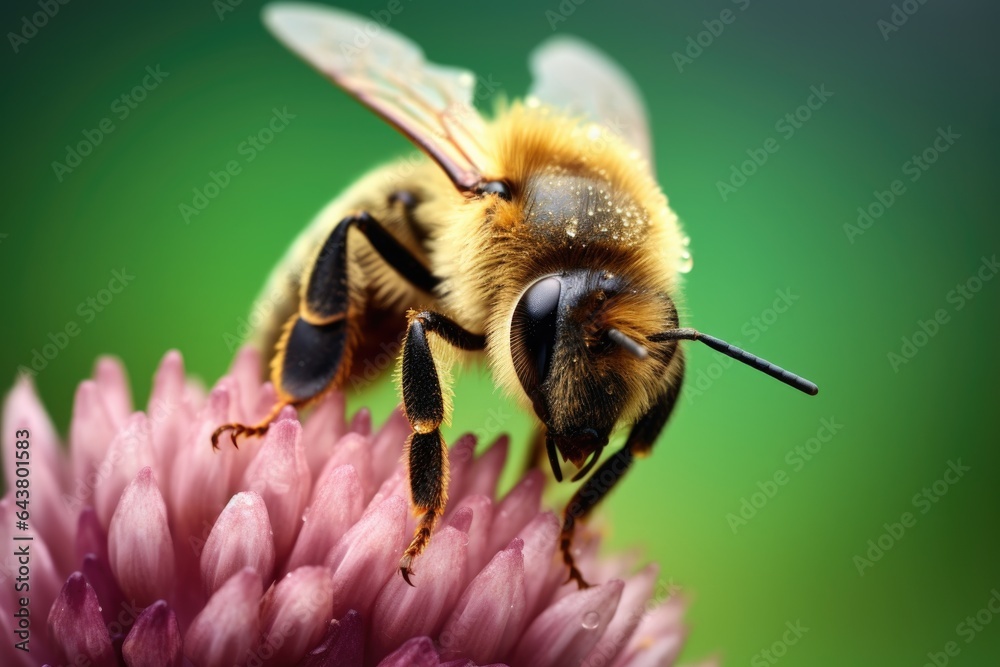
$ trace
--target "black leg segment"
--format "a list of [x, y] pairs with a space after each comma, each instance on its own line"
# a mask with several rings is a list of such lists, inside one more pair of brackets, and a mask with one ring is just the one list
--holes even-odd
[[315, 323], [324, 323], [345, 313], [349, 302], [349, 289], [347, 276], [348, 238], [350, 229], [354, 228], [365, 236], [379, 255], [402, 277], [421, 290], [431, 293], [440, 282], [409, 250], [398, 241], [377, 221], [365, 212], [343, 219], [327, 239], [315, 260], [304, 294], [304, 305], [306, 318]]
[[444, 400], [438, 371], [434, 361], [427, 335], [433, 333], [442, 337], [446, 342], [465, 350], [481, 350], [485, 345], [485, 337], [467, 331], [446, 317], [429, 311], [411, 312], [406, 338], [403, 344], [402, 367], [402, 387], [404, 411], [414, 431], [408, 441], [408, 470], [413, 508], [419, 522], [411, 542], [405, 551], [399, 565], [402, 576], [411, 586], [412, 562], [426, 548], [437, 520], [443, 513], [447, 499], [448, 471], [446, 445], [438, 429], [444, 418]]
[[365, 212], [342, 219], [328, 236], [314, 262], [309, 275], [298, 312], [290, 319], [278, 344], [272, 367], [272, 380], [279, 395], [279, 401], [266, 419], [254, 425], [225, 424], [213, 433], [213, 445], [217, 445], [220, 436], [228, 431], [235, 446], [238, 435], [263, 435], [284, 405], [300, 406], [314, 399], [331, 387], [343, 382], [350, 366], [356, 335], [352, 330], [351, 291], [348, 282], [348, 233], [353, 227], [366, 237], [379, 256], [403, 278], [418, 289], [431, 293], [440, 281], [403, 245], [398, 241], [376, 220]]

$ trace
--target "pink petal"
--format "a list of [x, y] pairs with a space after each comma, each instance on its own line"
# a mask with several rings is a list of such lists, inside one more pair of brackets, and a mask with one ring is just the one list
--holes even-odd
[[154, 460], [151, 439], [151, 427], [149, 421], [143, 413], [136, 413], [127, 420], [124, 428], [117, 433], [112, 440], [106, 456], [98, 467], [97, 473], [101, 480], [97, 486], [94, 495], [95, 507], [102, 526], [108, 526], [122, 493], [141, 468], [154, 466]]
[[602, 637], [615, 613], [624, 585], [621, 580], [612, 580], [601, 585], [574, 592], [564, 597], [541, 613], [531, 624], [520, 640], [512, 662], [516, 664], [530, 664], [540, 667], [545, 667], [580, 663]]
[[405, 499], [409, 499], [409, 485], [405, 470], [399, 466], [390, 476], [384, 480], [379, 488], [367, 505], [365, 509], [364, 514], [372, 512], [388, 498], [392, 496], [399, 496]]
[[210, 594], [219, 590], [229, 578], [248, 567], [254, 570], [262, 581], [270, 581], [275, 563], [274, 539], [266, 506], [260, 495], [252, 491], [239, 493], [232, 497], [213, 527], [201, 555], [201, 576], [204, 588]]
[[660, 667], [674, 664], [680, 654], [684, 638], [684, 633], [678, 630], [670, 634], [649, 639], [647, 644], [637, 648], [629, 654], [627, 660], [615, 663], [615, 667]]
[[93, 554], [104, 561], [108, 559], [107, 544], [107, 537], [103, 527], [97, 517], [96, 513], [92, 507], [86, 507], [80, 512], [77, 523], [75, 550], [76, 562], [80, 561], [88, 554]]
[[330, 550], [350, 527], [354, 525], [362, 515], [364, 507], [362, 489], [358, 474], [352, 465], [341, 465], [331, 471], [319, 480], [310, 505], [303, 516], [303, 524], [286, 569], [290, 571], [303, 565], [322, 564]]
[[682, 647], [685, 631], [681, 621], [683, 606], [681, 599], [673, 594], [669, 588], [665, 590], [658, 586], [654, 601], [659, 605], [644, 615], [625, 648], [616, 661], [615, 665], [631, 667], [635, 665], [650, 666], [662, 664], [671, 664], [676, 658]]
[[132, 412], [132, 398], [127, 373], [120, 359], [110, 356], [103, 356], [98, 359], [95, 367], [94, 378], [107, 411], [116, 427], [121, 427]]
[[333, 452], [334, 444], [347, 432], [344, 418], [345, 402], [344, 395], [336, 391], [331, 391], [326, 394], [317, 405], [303, 427], [303, 440], [306, 458], [313, 478], [318, 478], [321, 471]]
[[409, 637], [437, 635], [463, 589], [465, 556], [469, 535], [452, 527], [445, 527], [433, 535], [427, 550], [415, 561], [412, 579], [416, 585], [411, 587], [399, 576], [392, 576], [379, 593], [372, 615], [371, 625], [378, 630], [372, 633], [369, 656], [376, 659], [387, 654]]
[[458, 439], [449, 450], [449, 464], [450, 478], [448, 492], [448, 498], [461, 498], [468, 495], [465, 491], [466, 481], [473, 462], [476, 443], [476, 438], [471, 434], [465, 434]]
[[509, 442], [508, 436], [501, 436], [474, 462], [468, 474], [468, 479], [462, 492], [467, 495], [482, 495], [492, 498], [496, 496], [496, 486], [507, 457]]
[[138, 617], [133, 627], [124, 641], [122, 650], [124, 659], [129, 667], [179, 667], [182, 660], [182, 640], [175, 615], [165, 602], [160, 600], [145, 609]]
[[172, 469], [184, 436], [187, 432], [194, 417], [194, 410], [187, 397], [185, 386], [185, 374], [182, 357], [178, 351], [170, 351], [163, 358], [155, 374], [153, 387], [146, 410], [151, 426], [151, 440], [155, 463], [154, 469], [166, 489], [172, 488]]
[[234, 380], [240, 399], [240, 403], [237, 407], [238, 413], [237, 419], [244, 421], [254, 421], [258, 418], [255, 400], [260, 388], [263, 365], [259, 351], [252, 346], [247, 345], [240, 348], [233, 360], [228, 375]]
[[2, 421], [4, 428], [2, 435], [2, 452], [7, 488], [13, 488], [10, 475], [14, 472], [15, 451], [18, 431], [23, 429], [29, 432], [29, 446], [32, 459], [32, 475], [41, 464], [46, 467], [54, 481], [58, 482], [60, 486], [68, 480], [67, 464], [58, 436], [49, 416], [38, 397], [31, 377], [27, 375], [20, 375], [4, 402]]
[[261, 655], [267, 646], [273, 653], [273, 661], [282, 664], [294, 664], [322, 638], [329, 623], [333, 599], [331, 574], [327, 568], [322, 566], [307, 566], [295, 570], [279, 581], [265, 596], [261, 611], [262, 625]]
[[274, 534], [275, 559], [279, 562], [284, 561], [290, 553], [301, 524], [303, 513], [309, 498], [311, 479], [301, 440], [301, 427], [297, 421], [284, 420], [273, 424], [265, 437], [262, 448], [247, 469], [245, 477], [245, 487], [260, 494], [264, 501]]
[[[37, 642], [30, 642], [31, 630], [20, 629], [17, 627], [18, 619], [13, 616], [14, 609], [9, 610], [0, 605], [0, 633], [4, 637], [9, 640], [0, 643], [0, 663], [6, 667], [34, 667], [43, 662], [55, 662], [55, 657], [50, 655], [45, 646], [39, 646]], [[16, 648], [15, 644], [22, 642], [25, 638], [29, 639], [28, 647], [30, 652]], [[23, 631], [24, 635], [17, 635]]]
[[433, 642], [427, 637], [415, 637], [406, 642], [397, 650], [378, 663], [378, 667], [438, 667], [439, 663], [438, 655], [434, 648]]
[[[0, 553], [0, 609], [4, 613], [12, 613], [20, 607], [20, 597], [27, 597], [33, 626], [38, 624], [40, 619], [45, 618], [64, 585], [64, 580], [45, 541], [38, 536], [16, 528], [16, 512], [24, 511], [14, 504], [13, 494], [9, 492], [0, 502], [0, 544], [4, 545]], [[30, 591], [17, 591], [15, 585], [19, 583], [17, 577], [29, 576]], [[28, 564], [20, 562], [27, 551]], [[29, 512], [34, 505], [29, 503]], [[29, 521], [33, 523], [33, 514]]]
[[[2, 453], [3, 460], [0, 464], [4, 471], [7, 489], [16, 489], [18, 468], [28, 471], [30, 476], [29, 532], [37, 535], [49, 545], [60, 571], [71, 571], [74, 567], [71, 537], [75, 523], [75, 513], [81, 507], [72, 504], [69, 494], [63, 494], [62, 478], [67, 476], [58, 441], [51, 423], [35, 392], [33, 384], [28, 377], [22, 376], [6, 399], [3, 412]], [[23, 457], [27, 451], [28, 467], [18, 466], [18, 452]], [[27, 431], [28, 438], [17, 437], [21, 431]], [[13, 491], [8, 491], [12, 504], [16, 499]], [[14, 526], [15, 517], [12, 513], [10, 527]], [[61, 576], [55, 590], [61, 589]]]
[[75, 572], [68, 578], [48, 616], [49, 636], [56, 645], [60, 647], [69, 662], [75, 664], [87, 664], [110, 667], [117, 663], [110, 637], [102, 619], [97, 597], [81, 573]]
[[304, 657], [298, 667], [362, 667], [364, 652], [364, 629], [360, 614], [356, 611], [350, 610], [339, 620], [333, 620], [328, 625], [322, 641]]
[[171, 519], [177, 530], [177, 543], [198, 546], [207, 538], [212, 526], [230, 498], [229, 475], [235, 458], [242, 452], [233, 448], [226, 439], [222, 440], [218, 451], [213, 451], [210, 439], [212, 432], [220, 425], [228, 422], [231, 392], [221, 385], [211, 392], [206, 406], [190, 425], [184, 436], [175, 448], [173, 456], [183, 463], [183, 474], [171, 475], [170, 501]]
[[369, 408], [360, 408], [355, 414], [351, 420], [349, 431], [366, 437], [371, 434], [372, 425], [371, 414]]
[[372, 447], [371, 445], [374, 479], [385, 479], [392, 475], [396, 469], [401, 468], [401, 462], [404, 442], [412, 430], [406, 418], [398, 408], [392, 412], [372, 440]]
[[[244, 438], [239, 441], [240, 447], [238, 451], [234, 451], [233, 464], [229, 472], [229, 479], [228, 488], [234, 493], [247, 490], [247, 472], [256, 462], [268, 439], [270, 432], [262, 438], [258, 437]], [[273, 423], [276, 425], [284, 421], [294, 422], [300, 425], [297, 411], [291, 405], [285, 405], [278, 414]], [[268, 414], [274, 407], [277, 396], [270, 396], [267, 406], [264, 410], [264, 414]], [[255, 424], [255, 420], [247, 420]]]
[[468, 553], [464, 570], [464, 581], [468, 582], [472, 580], [496, 553], [498, 549], [490, 549], [489, 545], [494, 513], [493, 502], [488, 498], [482, 495], [466, 496], [456, 504], [456, 513], [465, 509], [472, 510], [472, 520], [468, 530], [469, 538]]
[[603, 635], [584, 660], [585, 665], [610, 665], [624, 650], [643, 617], [647, 612], [647, 604], [651, 595], [658, 571], [656, 565], [650, 565], [626, 581], [622, 595], [615, 614]]
[[97, 466], [105, 457], [107, 448], [118, 429], [108, 411], [96, 382], [87, 380], [81, 383], [78, 387], [74, 398], [73, 413], [70, 426], [69, 449], [73, 466], [73, 475], [78, 484], [82, 482], [87, 485], [86, 494], [81, 500], [88, 505], [90, 496], [100, 479], [97, 475]]
[[168, 595], [172, 588], [175, 569], [173, 545], [167, 522], [167, 510], [150, 468], [145, 466], [125, 490], [110, 522], [108, 548], [110, 566], [127, 598], [133, 599], [143, 606]]
[[373, 472], [372, 450], [369, 438], [355, 433], [349, 433], [336, 442], [326, 463], [322, 468], [318, 479], [322, 482], [323, 478], [336, 468], [349, 464], [355, 468], [362, 486], [362, 493], [361, 500], [365, 501], [371, 497], [376, 490]]
[[406, 544], [405, 523], [408, 505], [400, 496], [390, 496], [377, 507], [365, 515], [347, 532], [330, 552], [325, 561], [326, 566], [333, 570], [333, 617], [339, 617], [351, 608], [359, 611], [363, 618], [367, 616], [378, 592], [384, 583], [392, 576], [398, 576], [398, 563]]
[[263, 588], [260, 575], [253, 568], [244, 568], [233, 575], [213, 594], [204, 608], [193, 621], [185, 634], [184, 643], [184, 655], [197, 666], [243, 664], [256, 646], [260, 631], [259, 606]]
[[491, 534], [490, 549], [495, 552], [506, 544], [533, 518], [539, 513], [540, 502], [545, 480], [544, 474], [539, 469], [533, 469], [527, 473], [497, 506], [494, 513]]
[[87, 581], [94, 590], [100, 604], [102, 616], [106, 624], [110, 624], [116, 621], [118, 615], [125, 605], [125, 598], [108, 563], [92, 554], [88, 554], [82, 560], [81, 570]]
[[472, 524], [474, 515], [472, 508], [468, 507], [461, 507], [450, 516], [447, 520], [448, 525], [464, 533], [468, 534]]
[[566, 569], [561, 560], [553, 567], [561, 525], [559, 520], [551, 511], [538, 515], [522, 530], [519, 536], [524, 542], [525, 579], [527, 611], [529, 619], [540, 612], [543, 605], [550, 600], [557, 587], [566, 580], [567, 574]]
[[523, 624], [525, 610], [524, 567], [521, 541], [515, 539], [508, 548], [497, 553], [491, 561], [467, 587], [445, 625], [438, 642], [444, 658], [468, 657], [478, 663], [484, 663], [509, 651]]

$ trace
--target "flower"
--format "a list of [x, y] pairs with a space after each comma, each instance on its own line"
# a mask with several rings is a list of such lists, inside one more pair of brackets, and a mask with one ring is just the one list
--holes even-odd
[[259, 419], [276, 399], [272, 386], [258, 382], [259, 355], [247, 348], [238, 355], [230, 372], [209, 392], [186, 378], [180, 353], [168, 353], [157, 370], [147, 411], [134, 413], [127, 378], [119, 362], [103, 358], [76, 391], [67, 453], [27, 377], [19, 380], [7, 398], [3, 412], [2, 453], [7, 493], [0, 502], [0, 629], [5, 638], [0, 653], [3, 664], [182, 665], [460, 665], [498, 663], [517, 665], [672, 665], [682, 645], [681, 602], [658, 583], [655, 565], [634, 573], [627, 558], [598, 559], [596, 534], [581, 529], [575, 549], [578, 561], [599, 585], [583, 590], [564, 584], [567, 574], [557, 551], [558, 517], [540, 509], [545, 477], [533, 470], [502, 498], [494, 497], [508, 447], [503, 437], [476, 458], [474, 437], [464, 436], [450, 449], [449, 507], [426, 552], [414, 562], [416, 587], [405, 585], [396, 565], [414, 527], [401, 453], [410, 428], [398, 410], [374, 433], [366, 410], [345, 421], [343, 395], [327, 394], [304, 423], [287, 407], [264, 438], [213, 451], [208, 438], [218, 423]]

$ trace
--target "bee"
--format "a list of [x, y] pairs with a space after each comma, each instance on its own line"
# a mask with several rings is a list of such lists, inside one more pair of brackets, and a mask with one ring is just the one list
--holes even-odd
[[[505, 103], [489, 121], [473, 108], [476, 79], [470, 72], [427, 62], [417, 44], [379, 24], [340, 10], [314, 5], [278, 4], [265, 7], [263, 21], [279, 40], [403, 134], [427, 156], [418, 165], [404, 160], [376, 169], [327, 206], [297, 240], [270, 277], [264, 294], [282, 294], [262, 335], [275, 341], [270, 373], [279, 399], [269, 416], [256, 425], [225, 424], [212, 435], [213, 447], [227, 431], [235, 446], [238, 437], [263, 435], [284, 406], [304, 407], [331, 390], [343, 388], [365, 359], [401, 339], [399, 368], [403, 410], [412, 428], [405, 451], [416, 530], [398, 565], [402, 577], [412, 585], [414, 560], [424, 551], [447, 504], [448, 456], [440, 428], [451, 416], [448, 347], [467, 355], [484, 355], [496, 382], [538, 417], [530, 461], [542, 466], [546, 456], [556, 481], [563, 481], [563, 462], [576, 468], [572, 481], [586, 479], [565, 509], [559, 545], [571, 580], [587, 585], [571, 553], [574, 530], [638, 459], [650, 452], [676, 405], [685, 371], [681, 340], [699, 341], [811, 395], [817, 385], [720, 340], [681, 325], [677, 306], [681, 275], [689, 258], [682, 229], [654, 175], [645, 109], [635, 84], [617, 64], [583, 41], [559, 36], [540, 45], [529, 60], [535, 82], [525, 100]], [[603, 453], [616, 429], [627, 428], [625, 443], [601, 463]], [[329, 159], [350, 159], [336, 150]]]

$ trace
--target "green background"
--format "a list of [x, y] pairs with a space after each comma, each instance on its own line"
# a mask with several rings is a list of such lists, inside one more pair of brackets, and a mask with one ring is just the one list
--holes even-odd
[[[946, 296], [1000, 249], [997, 227], [997, 12], [994, 3], [930, 0], [885, 40], [876, 22], [891, 17], [890, 1], [647, 3], [565, 0], [556, 33], [581, 35], [615, 57], [633, 74], [648, 101], [659, 179], [692, 237], [695, 266], [685, 285], [690, 323], [803, 373], [822, 387], [818, 398], [806, 397], [741, 366], [720, 370], [718, 354], [690, 347], [689, 391], [704, 372], [703, 392], [688, 391], [654, 456], [640, 464], [605, 506], [612, 547], [640, 546], [690, 598], [688, 661], [716, 654], [728, 665], [770, 664], [762, 654], [796, 620], [810, 630], [779, 661], [787, 665], [922, 665], [951, 640], [962, 650], [950, 665], [996, 665], [1000, 656], [1000, 618], [970, 638], [955, 626], [984, 607], [1000, 580], [998, 561], [997, 339], [999, 280], [990, 281], [960, 311]], [[82, 330], [37, 378], [40, 392], [64, 432], [74, 389], [100, 353], [124, 358], [140, 402], [147, 398], [151, 375], [166, 349], [182, 349], [190, 371], [210, 381], [225, 371], [231, 356], [227, 342], [282, 249], [315, 212], [364, 170], [409, 149], [404, 140], [281, 48], [258, 22], [259, 3], [244, 0], [220, 18], [210, 1], [158, 3], [70, 1], [15, 54], [7, 38], [3, 47], [3, 212], [0, 263], [4, 318], [0, 373], [7, 384], [53, 333], [75, 320]], [[436, 62], [467, 66], [515, 97], [527, 89], [527, 52], [554, 32], [545, 11], [560, 12], [560, 2], [444, 3], [406, 0], [391, 26], [416, 39]], [[529, 421], [498, 398], [484, 369], [470, 369], [458, 380], [455, 425], [446, 435], [510, 431], [523, 451]], [[239, 143], [265, 126], [275, 106], [297, 117], [188, 225], [177, 209], [238, 153]], [[107, 116], [116, 127], [61, 183], [51, 164]], [[725, 201], [716, 184], [772, 136], [780, 149]], [[917, 517], [913, 526], [861, 577], [854, 560], [907, 510]], [[894, 371], [887, 357], [941, 307], [950, 318], [914, 357]], [[148, 64], [170, 74], [124, 121], [109, 109], [113, 100], [140, 82]], [[907, 189], [869, 229], [850, 242], [844, 228], [897, 178]], [[931, 145], [940, 126], [962, 135], [915, 183], [902, 172], [904, 162]], [[727, 517], [780, 470], [789, 481], [745, 524], [732, 531]], [[790, 139], [775, 130], [775, 122], [805, 102], [815, 84], [834, 93]], [[134, 281], [89, 323], [76, 310], [124, 266]], [[680, 72], [673, 56], [728, 7], [734, 20]], [[912, 500], [958, 460], [971, 469], [922, 515]], [[785, 455], [815, 436], [824, 417], [844, 426], [800, 471]], [[354, 402], [370, 404], [380, 420], [394, 404], [389, 380]], [[36, 3], [5, 3], [3, 31], [17, 31]], [[798, 297], [782, 315], [769, 312], [778, 289]], [[364, 12], [386, 8], [383, 0], [349, 4]]]

